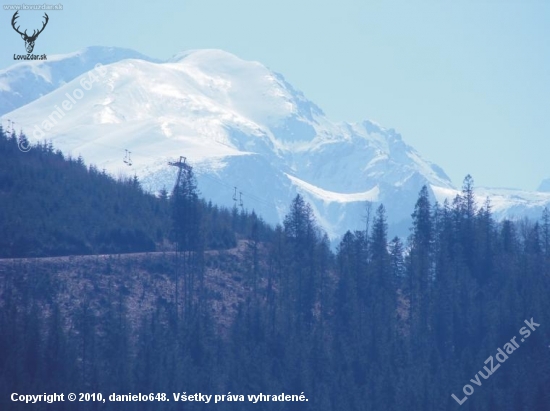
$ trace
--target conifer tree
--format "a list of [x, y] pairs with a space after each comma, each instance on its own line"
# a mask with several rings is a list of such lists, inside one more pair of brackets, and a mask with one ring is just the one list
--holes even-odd
[[423, 186], [421, 190], [412, 215], [413, 222], [412, 233], [410, 238], [409, 269], [408, 275], [409, 279], [409, 295], [411, 310], [411, 325], [418, 328], [419, 333], [425, 332], [427, 328], [426, 322], [431, 289], [431, 284], [434, 275], [432, 266], [433, 230], [431, 207], [427, 187]]

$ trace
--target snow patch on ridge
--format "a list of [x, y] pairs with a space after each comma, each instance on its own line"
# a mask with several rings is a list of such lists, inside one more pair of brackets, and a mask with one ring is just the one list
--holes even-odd
[[[498, 188], [474, 187], [474, 196], [477, 206], [482, 207], [488, 198], [492, 212], [499, 216], [503, 216], [508, 210], [523, 210], [530, 209], [535, 213], [540, 211], [550, 203], [550, 193], [540, 192], [532, 192], [514, 189]], [[437, 201], [441, 204], [446, 200], [451, 203], [457, 195], [461, 195], [461, 191], [455, 189], [429, 185]], [[537, 218], [541, 216], [534, 214]]]
[[358, 193], [339, 193], [322, 189], [314, 185], [308, 183], [296, 177], [289, 174], [285, 174], [291, 181], [297, 187], [325, 202], [332, 202], [343, 203], [367, 201], [375, 202], [379, 200], [380, 191], [378, 186], [376, 186], [370, 190]]

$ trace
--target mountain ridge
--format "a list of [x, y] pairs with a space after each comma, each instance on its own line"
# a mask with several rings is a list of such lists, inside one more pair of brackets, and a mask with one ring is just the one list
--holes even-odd
[[[286, 81], [283, 76], [256, 62], [245, 61], [223, 50], [211, 49], [181, 52], [164, 62], [140, 57], [126, 51], [113, 50], [103, 53], [94, 49], [97, 54], [114, 61], [101, 67], [104, 73], [83, 96], [44, 136], [29, 137], [33, 139], [47, 138], [66, 154], [78, 155], [113, 174], [136, 174], [148, 190], [157, 191], [173, 184], [176, 170], [168, 167], [167, 162], [184, 155], [195, 168], [203, 195], [222, 205], [234, 205], [235, 191], [242, 192], [246, 207], [259, 210], [268, 222], [281, 222], [291, 198], [300, 192], [311, 203], [315, 214], [331, 238], [337, 238], [347, 230], [361, 228], [365, 201], [384, 202], [392, 220], [404, 226], [410, 219], [410, 213], [422, 185], [429, 186], [433, 199], [451, 198], [458, 191], [440, 166], [427, 161], [394, 130], [385, 128], [369, 120], [354, 123], [334, 122], [328, 119], [322, 110]], [[8, 118], [29, 133], [66, 100], [66, 96], [83, 87], [76, 75], [44, 95], [2, 117], [4, 125]], [[506, 196], [506, 207], [538, 212], [550, 199], [540, 195], [532, 208], [525, 193], [516, 203], [510, 200], [519, 193], [494, 193], [499, 201]], [[121, 162], [126, 150], [131, 152], [132, 168]], [[5, 80], [0, 71], [0, 85]]]

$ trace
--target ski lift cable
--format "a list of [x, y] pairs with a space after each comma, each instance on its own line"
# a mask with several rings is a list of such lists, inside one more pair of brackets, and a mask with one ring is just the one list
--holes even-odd
[[[202, 174], [201, 176], [219, 184], [232, 192], [233, 191], [235, 186], [232, 186], [215, 177], [211, 175], [206, 174]], [[241, 191], [242, 195], [245, 196], [256, 202], [266, 206], [271, 206], [274, 204], [267, 201], [265, 201], [258, 197], [247, 192]]]
[[[132, 153], [137, 154], [138, 157], [150, 159], [158, 159], [158, 157], [152, 156], [148, 154], [144, 154], [139, 152], [131, 152], [127, 149], [122, 147], [109, 144], [102, 143], [95, 141], [87, 144], [93, 144], [116, 150], [124, 151], [128, 153], [128, 158], [130, 161], [129, 165], [131, 165], [131, 159], [129, 154]], [[260, 197], [255, 195], [250, 192], [246, 191], [242, 191], [242, 195], [256, 202], [265, 206], [269, 207], [274, 205], [274, 201], [265, 200]], [[213, 175], [209, 174], [199, 174], [199, 175], [219, 184], [224, 187], [232, 191], [234, 190], [235, 185], [233, 184], [226, 183]]]
[[[126, 164], [130, 166], [132, 165], [130, 154], [132, 153], [128, 149], [123, 147], [96, 141], [86, 143], [103, 147], [121, 151], [124, 150], [128, 155]], [[246, 191], [242, 191], [242, 195], [243, 195], [261, 205], [266, 207], [270, 207], [275, 205], [274, 201], [267, 200], [253, 194], [253, 193]], [[211, 180], [231, 190], [233, 190], [235, 186], [234, 184], [228, 184], [216, 177], [210, 174], [200, 174], [200, 176]], [[139, 157], [157, 160], [159, 158], [148, 154], [144, 154], [139, 152], [133, 152]], [[217, 140], [215, 141], [218, 143], [230, 147], [226, 144]], [[13, 129], [15, 124], [12, 120], [11, 124]]]

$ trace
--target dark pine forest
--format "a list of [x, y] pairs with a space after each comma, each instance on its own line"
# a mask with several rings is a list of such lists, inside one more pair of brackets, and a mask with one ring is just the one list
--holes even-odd
[[[0, 132], [0, 410], [281, 410], [350, 411], [417, 410], [550, 411], [550, 212], [544, 211], [537, 222], [526, 219], [494, 221], [490, 203], [476, 204], [472, 177], [465, 177], [461, 194], [447, 204], [432, 203], [426, 186], [419, 191], [408, 238], [388, 238], [388, 223], [384, 206], [365, 206], [365, 230], [346, 233], [334, 251], [308, 205], [299, 194], [291, 203], [283, 224], [271, 228], [256, 213], [220, 207], [203, 200], [191, 169], [183, 172], [180, 184], [155, 196], [143, 190], [137, 178], [117, 180], [80, 159], [67, 157], [47, 143], [34, 145], [29, 152], [20, 152], [18, 142], [26, 136]], [[11, 393], [36, 394], [56, 392], [117, 394], [166, 393], [170, 402], [20, 404], [9, 401]], [[174, 401], [171, 393], [214, 394], [282, 394], [305, 394], [308, 402], [224, 402], [206, 404]], [[500, 364], [495, 357], [514, 336], [519, 346]], [[527, 337], [520, 330], [531, 317], [539, 326]], [[451, 395], [463, 400], [467, 383], [474, 391], [461, 406]], [[154, 294], [149, 305], [134, 296]], [[221, 284], [221, 292], [212, 285], [215, 273]]]

